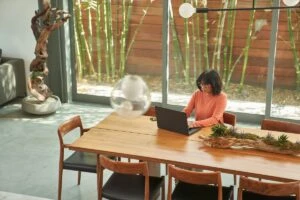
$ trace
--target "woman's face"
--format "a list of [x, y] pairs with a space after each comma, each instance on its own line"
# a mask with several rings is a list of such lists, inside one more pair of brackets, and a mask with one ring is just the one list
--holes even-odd
[[207, 84], [201, 83], [201, 87], [202, 91], [208, 93], [212, 93], [212, 88], [211, 84]]

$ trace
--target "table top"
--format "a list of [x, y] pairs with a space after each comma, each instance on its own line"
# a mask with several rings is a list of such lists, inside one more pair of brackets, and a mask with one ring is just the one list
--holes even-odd
[[[265, 152], [254, 150], [220, 149], [204, 146], [201, 141], [199, 135], [206, 136], [212, 133], [210, 127], [203, 128], [195, 134], [188, 136], [160, 129], [158, 129], [155, 122], [151, 121], [149, 116], [143, 116], [133, 119], [124, 119], [113, 113], [102, 121], [76, 141], [69, 145], [69, 148], [73, 150], [91, 152], [102, 154], [133, 158], [153, 162], [175, 164], [180, 166], [204, 169], [233, 174], [242, 175], [280, 181], [285, 181], [300, 180], [300, 157]], [[260, 135], [264, 135], [270, 132], [257, 129], [246, 129], [244, 130], [254, 132]], [[295, 141], [300, 140], [300, 135], [294, 134], [287, 133], [289, 138]], [[273, 135], [279, 135], [283, 133], [271, 131]]]

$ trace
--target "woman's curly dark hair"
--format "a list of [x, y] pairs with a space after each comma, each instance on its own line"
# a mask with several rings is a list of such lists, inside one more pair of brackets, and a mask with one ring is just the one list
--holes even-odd
[[201, 84], [208, 85], [208, 84], [212, 86], [212, 94], [214, 95], [218, 95], [221, 93], [222, 87], [222, 81], [218, 72], [214, 70], [207, 70], [209, 71], [204, 71], [204, 72], [200, 74], [196, 81], [196, 84], [200, 91], [202, 91]]

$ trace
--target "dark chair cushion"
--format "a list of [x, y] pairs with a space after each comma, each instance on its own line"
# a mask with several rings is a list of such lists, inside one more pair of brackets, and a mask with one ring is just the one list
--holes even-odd
[[[144, 176], [132, 175], [125, 174], [113, 173], [109, 179], [105, 184], [103, 187], [102, 192], [102, 196], [109, 199], [114, 200], [126, 200], [139, 200], [144, 199]], [[150, 177], [150, 187], [149, 191], [150, 195], [150, 199], [155, 199], [159, 194], [161, 185], [163, 184], [164, 177]]]
[[[172, 200], [197, 200], [201, 199], [206, 200], [217, 200], [218, 198], [218, 188], [217, 186], [209, 185], [199, 185], [191, 184], [179, 181], [174, 190], [172, 194]], [[229, 186], [231, 187], [223, 187], [222, 194], [223, 192], [223, 200], [229, 200], [233, 194], [233, 186]]]
[[79, 171], [96, 173], [97, 159], [97, 155], [93, 153], [81, 152], [74, 152], [74, 153], [64, 160], [63, 167], [65, 169]]
[[267, 196], [254, 193], [246, 191], [244, 191], [243, 194], [243, 200], [296, 200], [296, 197], [290, 196], [283, 197], [271, 196]]

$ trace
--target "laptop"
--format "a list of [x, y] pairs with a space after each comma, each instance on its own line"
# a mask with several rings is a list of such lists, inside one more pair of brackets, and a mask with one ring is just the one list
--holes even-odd
[[156, 106], [155, 108], [156, 114], [157, 124], [158, 128], [159, 128], [186, 135], [190, 135], [200, 130], [202, 128], [198, 127], [194, 128], [189, 128], [188, 126], [186, 113], [184, 112], [169, 109]]

